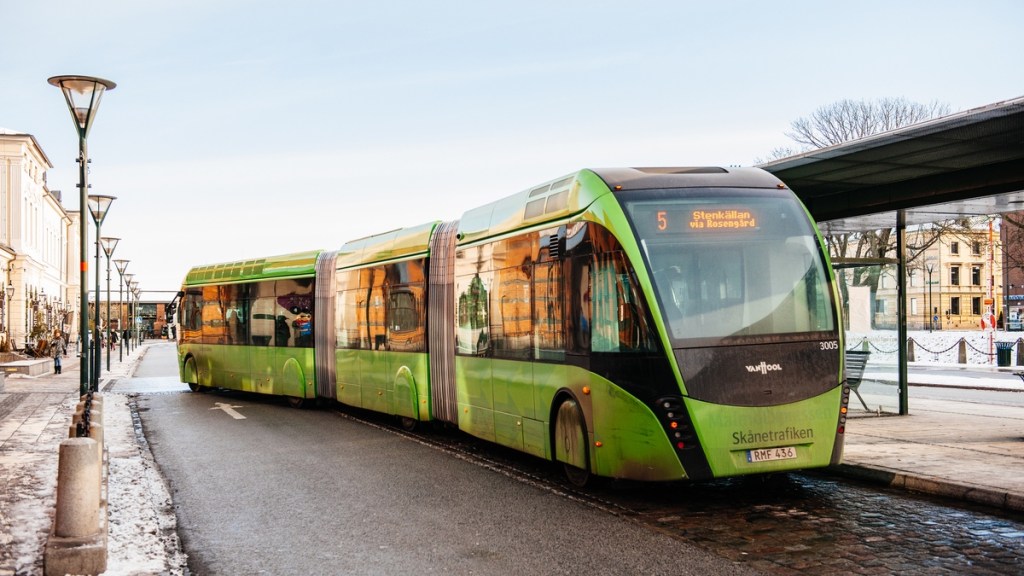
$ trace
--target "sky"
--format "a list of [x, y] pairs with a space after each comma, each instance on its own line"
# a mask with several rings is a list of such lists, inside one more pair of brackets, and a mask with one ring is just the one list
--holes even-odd
[[1023, 3], [1018, 0], [838, 2], [525, 0], [513, 2], [464, 1], [234, 0], [36, 0], [0, 0], [0, 127], [34, 135], [50, 160], [49, 189], [61, 190], [67, 210], [78, 210], [77, 134], [61, 93], [45, 81], [53, 75], [90, 75], [112, 80], [118, 87], [106, 93], [89, 137], [91, 193], [115, 195], [102, 235], [121, 237], [113, 258], [126, 258], [143, 291], [176, 290], [191, 266], [317, 249], [335, 250], [350, 239], [435, 220], [454, 220], [467, 210], [583, 168], [625, 166], [751, 165], [778, 146], [797, 146], [785, 136], [791, 122], [837, 100], [900, 97], [917, 102], [941, 101], [957, 112], [1024, 95]]

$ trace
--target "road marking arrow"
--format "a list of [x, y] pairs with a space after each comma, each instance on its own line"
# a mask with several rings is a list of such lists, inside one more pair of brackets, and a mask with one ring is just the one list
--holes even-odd
[[240, 408], [244, 406], [233, 406], [228, 403], [217, 402], [211, 410], [222, 410], [233, 418], [236, 419], [246, 419], [246, 417], [237, 412], [234, 408]]

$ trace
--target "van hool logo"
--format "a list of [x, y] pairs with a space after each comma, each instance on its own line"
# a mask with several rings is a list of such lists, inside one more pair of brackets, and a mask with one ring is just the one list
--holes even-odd
[[777, 363], [773, 364], [769, 364], [763, 361], [758, 365], [746, 365], [745, 368], [750, 373], [761, 373], [762, 375], [766, 375], [770, 372], [777, 371], [781, 371], [782, 369], [781, 365]]

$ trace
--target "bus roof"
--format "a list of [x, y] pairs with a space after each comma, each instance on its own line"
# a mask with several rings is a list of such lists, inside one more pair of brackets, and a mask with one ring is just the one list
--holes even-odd
[[465, 212], [459, 222], [459, 244], [469, 243], [517, 229], [566, 217], [582, 210], [600, 196], [609, 192], [608, 188], [587, 170], [570, 174]]
[[425, 254], [428, 250], [430, 237], [434, 227], [440, 223], [436, 221], [412, 227], [399, 229], [351, 241], [344, 244], [338, 252], [335, 264], [338, 269], [364, 264], [399, 259], [419, 254]]
[[274, 278], [304, 276], [312, 276], [315, 271], [316, 260], [321, 250], [309, 251], [247, 260], [198, 266], [193, 268], [187, 273], [184, 283], [187, 286], [228, 283]]
[[469, 243], [515, 230], [562, 219], [583, 211], [598, 198], [613, 191], [622, 191], [659, 188], [731, 187], [750, 188], [777, 188], [784, 184], [768, 172], [755, 168], [687, 167], [666, 167], [662, 168], [619, 168], [585, 169], [465, 212], [459, 223], [459, 244]]
[[611, 189], [618, 191], [664, 188], [713, 188], [718, 187], [741, 188], [778, 188], [786, 186], [775, 176], [759, 168], [743, 167], [665, 167], [661, 168], [610, 168], [593, 170]]

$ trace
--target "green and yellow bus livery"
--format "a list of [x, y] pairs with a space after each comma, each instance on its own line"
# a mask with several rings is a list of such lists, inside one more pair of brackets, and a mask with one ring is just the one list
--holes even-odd
[[842, 344], [835, 283], [819, 231], [795, 195], [773, 176], [753, 168], [588, 169], [465, 212], [458, 221], [429, 223], [348, 242], [336, 251], [320, 251], [198, 267], [186, 275], [179, 313], [179, 366], [182, 379], [195, 389], [218, 387], [285, 396], [296, 406], [317, 398], [395, 415], [407, 426], [434, 421], [452, 425], [473, 436], [563, 464], [571, 481], [584, 484], [590, 475], [652, 481], [695, 480], [826, 466], [840, 462], [849, 392], [842, 377]]

